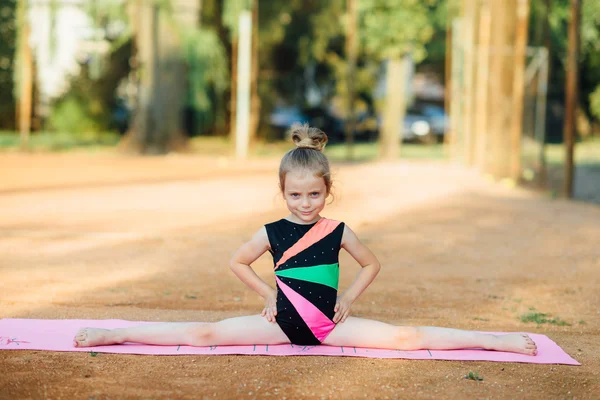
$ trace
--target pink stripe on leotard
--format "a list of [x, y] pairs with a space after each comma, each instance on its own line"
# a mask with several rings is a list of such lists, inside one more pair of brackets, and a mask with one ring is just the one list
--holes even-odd
[[334, 322], [332, 321], [315, 306], [284, 283], [277, 277], [276, 277], [279, 287], [290, 301], [304, 321], [318, 340], [322, 342], [336, 326]]
[[291, 258], [319, 241], [334, 231], [336, 227], [340, 224], [340, 221], [329, 220], [325, 218], [322, 218], [301, 238], [292, 246], [284, 252], [280, 260], [276, 263], [275, 268], [276, 269]]

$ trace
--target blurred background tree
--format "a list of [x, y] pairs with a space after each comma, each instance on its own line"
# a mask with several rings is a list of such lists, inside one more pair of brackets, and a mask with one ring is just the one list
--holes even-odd
[[14, 56], [17, 46], [16, 13], [17, 15], [17, 0], [7, 0], [0, 3], [0, 129], [12, 130], [16, 129], [15, 122], [16, 117], [15, 113], [16, 105], [14, 93], [14, 79], [13, 79], [15, 60]]
[[[549, 120], [550, 124], [547, 137], [548, 141], [555, 143], [562, 142], [562, 114], [561, 110], [564, 103], [565, 72], [568, 38], [568, 24], [570, 17], [570, 0], [544, 0], [532, 2], [531, 13], [531, 22], [529, 26], [530, 45], [549, 47], [550, 54], [549, 109], [550, 113]], [[592, 0], [583, 0], [580, 33], [580, 78], [578, 131], [583, 137], [600, 133], [599, 118], [593, 116], [599, 114], [600, 110], [594, 111], [591, 95], [600, 85], [600, 2]]]
[[[306, 116], [325, 111], [342, 123], [349, 117], [345, 102], [347, 97], [346, 0], [291, 0], [286, 2], [250, 0], [152, 0], [161, 10], [163, 20], [179, 38], [177, 57], [184, 68], [180, 127], [169, 128], [170, 133], [184, 136], [211, 135], [228, 136], [232, 130], [231, 122], [234, 111], [237, 22], [241, 9], [254, 10], [257, 28], [254, 52], [258, 61], [253, 84], [253, 110], [256, 135], [260, 140], [281, 138], [281, 134], [269, 123], [273, 110], [282, 106], [296, 107]], [[35, 115], [43, 122], [33, 127], [53, 131], [68, 131], [76, 135], [82, 132], [129, 131], [139, 108], [139, 85], [143, 75], [135, 38], [136, 25], [129, 11], [139, 0], [81, 1], [95, 36], [86, 42], [109, 43], [107, 52], [89, 52], [89, 57], [80, 58], [81, 70], [69, 79], [69, 86], [51, 101], [48, 115]], [[381, 88], [385, 72], [384, 61], [409, 52], [418, 72], [431, 71], [444, 80], [446, 44], [446, 30], [449, 18], [456, 16], [457, 0], [357, 0], [359, 15], [357, 29], [360, 44], [353, 84], [356, 94], [353, 110], [357, 114], [381, 115], [384, 104]], [[551, 46], [552, 72], [549, 108], [560, 126], [560, 110], [564, 100], [564, 72], [569, 0], [540, 0], [531, 2], [530, 45], [547, 45]], [[581, 108], [582, 132], [588, 135], [598, 131], [598, 87], [600, 83], [600, 1], [584, 0], [581, 33]], [[15, 104], [11, 79], [19, 30], [15, 24], [17, 0], [5, 0], [0, 7], [0, 110], [0, 129], [15, 129]], [[58, 15], [73, 4], [64, 0], [53, 0], [48, 3], [53, 15], [51, 35], [58, 35]], [[193, 13], [194, 24], [177, 24], [176, 14]], [[49, 42], [56, 52], [60, 38], [56, 36]], [[559, 128], [551, 140], [560, 140]], [[331, 128], [325, 120], [323, 128]]]

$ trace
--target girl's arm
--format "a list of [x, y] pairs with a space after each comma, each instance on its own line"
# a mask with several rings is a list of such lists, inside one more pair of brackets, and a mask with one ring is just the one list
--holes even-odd
[[230, 262], [230, 267], [234, 274], [244, 283], [262, 296], [265, 300], [265, 307], [261, 314], [266, 317], [269, 322], [274, 322], [277, 313], [276, 306], [276, 290], [272, 288], [258, 276], [250, 266], [255, 261], [270, 248], [269, 240], [264, 225], [248, 242], [241, 246], [233, 256]]
[[338, 296], [338, 300], [334, 309], [336, 313], [333, 320], [336, 323], [345, 321], [349, 313], [350, 307], [358, 297], [372, 282], [380, 270], [380, 264], [375, 255], [361, 242], [353, 231], [345, 224], [341, 245], [362, 267], [355, 280], [342, 294]]

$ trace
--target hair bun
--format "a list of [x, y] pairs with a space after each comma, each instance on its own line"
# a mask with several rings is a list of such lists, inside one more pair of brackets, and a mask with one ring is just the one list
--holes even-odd
[[322, 131], [315, 127], [311, 127], [306, 123], [302, 124], [296, 123], [291, 126], [291, 136], [293, 141], [297, 148], [305, 148], [322, 151], [328, 141], [327, 135]]

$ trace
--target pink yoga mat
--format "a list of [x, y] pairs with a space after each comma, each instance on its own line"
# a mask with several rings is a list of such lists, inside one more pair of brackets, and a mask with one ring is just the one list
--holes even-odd
[[0, 324], [0, 350], [42, 350], [76, 352], [91, 352], [154, 355], [220, 355], [229, 354], [252, 355], [291, 356], [307, 355], [410, 359], [515, 362], [543, 364], [556, 364], [581, 365], [545, 335], [529, 333], [538, 346], [538, 355], [532, 356], [504, 352], [480, 350], [423, 350], [415, 351], [387, 350], [347, 347], [283, 345], [222, 346], [202, 347], [180, 346], [158, 346], [129, 343], [120, 345], [104, 346], [89, 348], [75, 348], [72, 344], [73, 337], [81, 327], [91, 327], [112, 329], [132, 326], [140, 324], [150, 324], [156, 322], [136, 322], [121, 320], [54, 320], [32, 319], [1, 319]]

